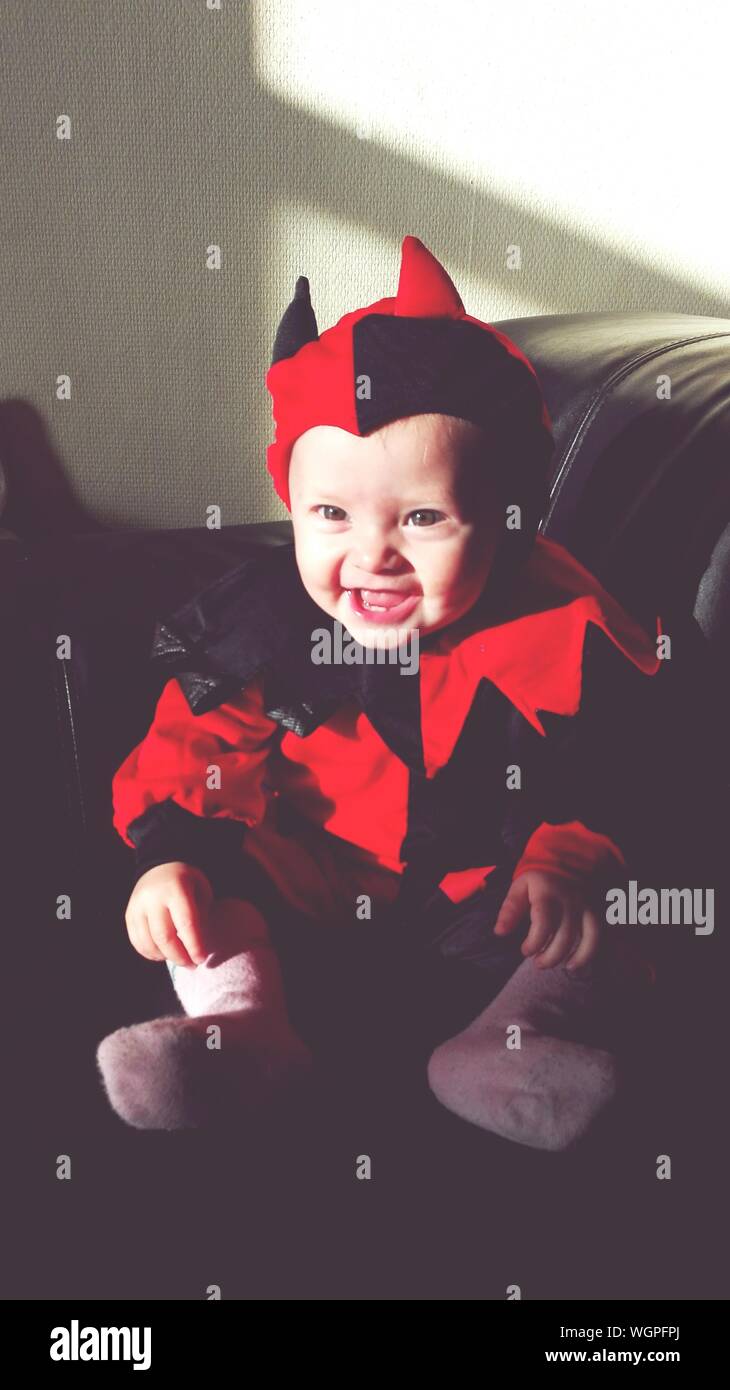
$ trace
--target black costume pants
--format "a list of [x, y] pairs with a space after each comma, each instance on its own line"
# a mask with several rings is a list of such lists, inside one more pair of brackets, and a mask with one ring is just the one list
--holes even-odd
[[391, 905], [377, 907], [370, 919], [359, 921], [351, 915], [326, 928], [288, 903], [261, 865], [248, 858], [239, 891], [233, 883], [227, 893], [253, 903], [263, 914], [282, 969], [292, 1025], [314, 1049], [350, 1048], [367, 1058], [400, 1056], [424, 1064], [434, 1047], [466, 1026], [495, 997], [523, 959], [519, 951], [526, 930], [506, 939], [496, 938], [491, 930], [510, 883], [511, 872], [495, 870], [486, 887], [460, 904], [454, 904], [441, 890], [410, 885]]

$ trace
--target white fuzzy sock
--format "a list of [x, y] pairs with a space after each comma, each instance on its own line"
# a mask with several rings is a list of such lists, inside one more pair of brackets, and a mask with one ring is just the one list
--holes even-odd
[[583, 1136], [617, 1091], [618, 1071], [615, 1053], [595, 1041], [611, 1034], [610, 1010], [614, 1010], [614, 1029], [620, 1028], [621, 986], [604, 963], [593, 963], [573, 973], [561, 966], [541, 970], [530, 957], [521, 964], [492, 1003], [463, 1031], [437, 1046], [428, 1063], [428, 1080], [434, 1094], [449, 1110], [472, 1123], [525, 1146], [550, 1150], [565, 1150]]
[[241, 1110], [265, 1106], [273, 1091], [283, 1092], [291, 1082], [294, 1086], [309, 1069], [312, 1054], [290, 1025], [280, 967], [262, 915], [248, 904], [229, 899], [216, 905], [215, 948], [203, 964], [193, 967], [173, 966], [173, 985], [187, 1017], [168, 1016], [120, 1029], [103, 1039], [97, 1050], [98, 1063], [110, 1104], [123, 1120], [138, 1128], [168, 1129], [191, 1128], [234, 1119]]

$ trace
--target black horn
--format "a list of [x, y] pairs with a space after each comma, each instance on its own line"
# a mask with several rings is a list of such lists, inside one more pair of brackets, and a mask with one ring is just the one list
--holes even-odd
[[272, 365], [281, 360], [292, 356], [307, 342], [316, 340], [319, 336], [315, 315], [310, 301], [309, 284], [307, 277], [302, 275], [297, 278], [294, 296], [283, 315], [277, 331], [272, 354]]

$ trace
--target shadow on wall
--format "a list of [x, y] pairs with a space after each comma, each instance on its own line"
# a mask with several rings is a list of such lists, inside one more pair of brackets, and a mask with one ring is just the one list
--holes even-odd
[[25, 401], [15, 399], [0, 403], [0, 538], [40, 539], [57, 535], [101, 532], [109, 529], [96, 520], [77, 498], [49, 439], [43, 420], [35, 408]]

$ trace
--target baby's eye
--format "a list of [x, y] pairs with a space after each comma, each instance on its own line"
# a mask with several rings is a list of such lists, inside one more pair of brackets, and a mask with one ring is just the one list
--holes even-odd
[[327, 515], [323, 519], [330, 520], [341, 520], [346, 514], [343, 509], [332, 504], [320, 504], [313, 509], [320, 515], [324, 512], [328, 513], [337, 512], [341, 515], [334, 517]]
[[[420, 509], [414, 511], [409, 514], [409, 518], [430, 518], [443, 519], [443, 513], [434, 509]], [[434, 524], [433, 521], [426, 520], [425, 523], [418, 521], [414, 523], [417, 526]]]

